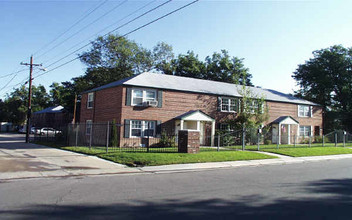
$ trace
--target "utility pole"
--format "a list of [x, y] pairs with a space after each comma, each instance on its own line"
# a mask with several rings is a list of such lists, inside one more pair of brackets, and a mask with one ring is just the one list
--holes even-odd
[[21, 62], [21, 65], [25, 65], [30, 67], [29, 79], [28, 83], [29, 83], [28, 103], [27, 117], [26, 134], [26, 143], [29, 143], [30, 126], [31, 122], [31, 106], [32, 88], [32, 83], [33, 77], [32, 79], [33, 66], [42, 66], [42, 64], [33, 64], [33, 56], [31, 56], [30, 59], [30, 63], [25, 63]]

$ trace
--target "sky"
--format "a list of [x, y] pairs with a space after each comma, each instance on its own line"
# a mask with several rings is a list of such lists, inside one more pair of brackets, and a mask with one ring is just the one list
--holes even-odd
[[[159, 42], [165, 42], [171, 45], [175, 54], [184, 54], [191, 50], [198, 54], [201, 60], [210, 55], [223, 49], [228, 50], [230, 55], [244, 59], [244, 64], [253, 76], [252, 81], [254, 85], [272, 89], [286, 93], [292, 93], [297, 87], [292, 75], [299, 65], [312, 58], [313, 51], [339, 44], [345, 47], [352, 47], [352, 14], [350, 10], [352, 6], [352, 1], [333, 0], [311, 1], [214, 1], [200, 0], [200, 1], [129, 35], [128, 38], [150, 49]], [[53, 63], [64, 57], [83, 45], [129, 21], [146, 11], [161, 4], [167, 0], [145, 1], [123, 0], [97, 1], [85, 0], [67, 1], [32, 1], [28, 0], [16, 1], [6, 1], [0, 0], [0, 99], [4, 97], [27, 80], [29, 72], [28, 67], [19, 65], [23, 62], [28, 62], [32, 54], [34, 58], [34, 63], [41, 63], [48, 71], [74, 58], [80, 53], [89, 49], [89, 45], [53, 65]], [[43, 85], [47, 88], [54, 82], [68, 81], [74, 77], [84, 74], [86, 68], [79, 60], [75, 61], [39, 76], [43, 72], [37, 68], [34, 72], [33, 85]], [[149, 14], [113, 32], [122, 35], [190, 2], [174, 0]], [[134, 14], [127, 16], [142, 6], [146, 6]]]

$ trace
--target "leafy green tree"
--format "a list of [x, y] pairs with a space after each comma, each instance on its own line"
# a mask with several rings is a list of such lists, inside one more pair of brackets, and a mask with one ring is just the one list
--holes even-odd
[[[337, 127], [338, 127], [352, 131], [352, 59], [352, 48], [345, 48], [340, 45], [336, 45], [321, 50], [313, 51], [313, 57], [304, 63], [299, 65], [297, 69], [292, 76], [296, 81], [300, 88], [296, 91], [296, 95], [319, 104], [323, 106], [326, 113], [324, 117], [325, 124], [324, 127], [325, 132], [327, 132]], [[331, 112], [335, 112], [339, 114], [329, 113]]]
[[192, 51], [188, 51], [186, 55], [181, 54], [176, 58], [171, 60], [170, 62], [166, 63], [160, 68], [161, 72], [171, 75], [182, 76], [202, 79], [218, 81], [231, 83], [248, 85], [252, 85], [251, 80], [252, 77], [250, 73], [248, 68], [244, 67], [243, 61], [244, 60], [236, 57], [231, 57], [226, 50], [223, 50], [219, 53], [215, 52], [212, 56], [207, 56], [204, 61], [199, 60], [198, 56]]
[[76, 88], [79, 92], [107, 84], [108, 83], [115, 81], [140, 73], [147, 71], [156, 71], [162, 67], [169, 60], [173, 58], [172, 47], [164, 43], [158, 43], [151, 51], [134, 42], [118, 35], [110, 35], [106, 37], [98, 37], [96, 41], [92, 42], [92, 46], [90, 50], [80, 54], [80, 59], [87, 67], [85, 75], [79, 77], [73, 78], [73, 84], [75, 84]]
[[249, 69], [244, 67], [243, 58], [231, 57], [226, 50], [221, 50], [220, 54], [216, 52], [211, 56], [206, 57], [206, 63], [207, 69], [206, 78], [217, 81], [232, 83], [251, 86], [252, 85], [251, 80], [252, 76], [249, 72]]
[[268, 120], [268, 109], [265, 104], [265, 97], [261, 94], [257, 94], [253, 93], [253, 92], [249, 86], [242, 85], [240, 90], [238, 91], [241, 96], [240, 103], [240, 109], [235, 118], [230, 121], [235, 127], [239, 128], [254, 129], [258, 129], [264, 122]]
[[[24, 86], [16, 89], [5, 98], [4, 104], [3, 115], [5, 115], [7, 121], [11, 122], [17, 125], [20, 125], [24, 123], [26, 119], [28, 102], [28, 89]], [[50, 106], [50, 98], [46, 91], [45, 87], [41, 85], [37, 86], [32, 86], [32, 112], [41, 110]]]

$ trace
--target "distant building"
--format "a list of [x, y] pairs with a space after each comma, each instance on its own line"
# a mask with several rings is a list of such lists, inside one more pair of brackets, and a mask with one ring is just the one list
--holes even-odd
[[63, 106], [53, 106], [55, 107], [50, 107], [33, 113], [32, 118], [32, 127], [44, 127], [59, 128], [63, 126], [65, 126], [72, 121], [72, 116], [65, 110]]

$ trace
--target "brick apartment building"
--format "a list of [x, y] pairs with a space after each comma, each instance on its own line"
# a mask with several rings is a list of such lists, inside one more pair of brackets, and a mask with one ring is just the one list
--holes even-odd
[[[141, 74], [124, 79], [82, 93], [80, 122], [87, 125], [86, 134], [90, 135], [89, 129], [92, 123], [100, 123], [115, 120], [119, 124], [124, 125], [119, 128], [120, 143], [127, 139], [140, 138], [144, 136], [151, 136], [157, 139], [162, 131], [176, 133], [180, 130], [195, 130], [200, 131], [200, 140], [203, 145], [214, 145], [214, 135], [216, 129], [228, 129], [227, 120], [235, 117], [239, 109], [239, 102], [242, 97], [239, 93], [241, 86], [233, 84], [207, 80], [145, 72]], [[269, 118], [265, 125], [271, 125], [274, 144], [278, 141], [282, 144], [291, 144], [293, 136], [297, 135], [301, 136], [322, 135], [322, 108], [314, 103], [272, 90], [255, 87], [250, 87], [253, 93], [265, 98], [265, 106], [268, 111]], [[207, 144], [205, 137], [212, 137]]]

